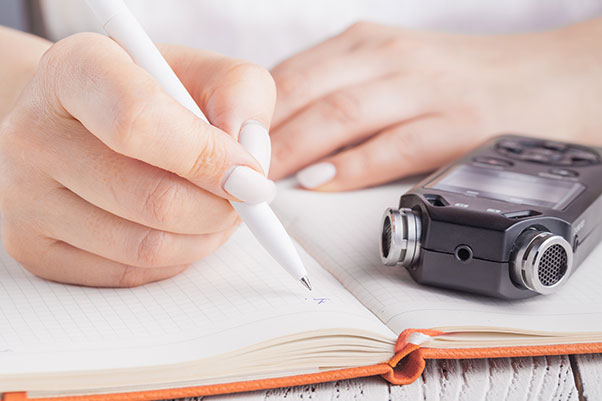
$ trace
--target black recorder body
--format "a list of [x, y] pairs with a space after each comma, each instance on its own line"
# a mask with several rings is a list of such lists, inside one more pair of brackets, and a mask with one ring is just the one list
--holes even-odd
[[510, 299], [517, 299], [554, 292], [566, 282], [574, 270], [600, 241], [602, 234], [602, 149], [512, 135], [505, 135], [495, 138], [470, 154], [434, 173], [401, 197], [398, 209], [387, 209], [382, 219], [381, 258], [386, 265], [403, 265], [419, 283]]

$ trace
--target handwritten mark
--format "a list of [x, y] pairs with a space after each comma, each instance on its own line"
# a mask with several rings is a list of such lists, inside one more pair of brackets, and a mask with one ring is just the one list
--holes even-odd
[[331, 300], [329, 299], [331, 298], [313, 298], [313, 302], [314, 300], [318, 305], [321, 304], [325, 303]]

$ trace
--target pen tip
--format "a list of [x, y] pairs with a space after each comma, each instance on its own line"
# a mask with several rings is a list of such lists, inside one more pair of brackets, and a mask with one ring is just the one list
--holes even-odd
[[312, 289], [308, 276], [303, 276], [300, 280], [300, 281], [310, 292]]

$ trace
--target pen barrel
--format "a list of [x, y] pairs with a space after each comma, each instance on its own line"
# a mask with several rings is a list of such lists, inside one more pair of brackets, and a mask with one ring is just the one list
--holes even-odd
[[[165, 92], [204, 121], [208, 121], [196, 103], [150, 38], [126, 6], [120, 2], [123, 6], [118, 8], [115, 14], [109, 17], [103, 26], [108, 35], [124, 49], [125, 49], [135, 63], [151, 75], [158, 83]], [[105, 16], [110, 15], [106, 11]], [[97, 2], [92, 1], [88, 4]], [[110, 3], [118, 3], [113, 1]]]
[[[122, 0], [87, 0], [88, 4], [102, 24], [107, 34], [125, 50], [136, 64], [151, 75], [165, 92], [204, 121], [209, 123], [201, 110], [157, 48]], [[294, 244], [277, 217], [266, 202], [259, 204], [247, 204], [229, 201], [265, 250], [284, 268], [297, 280], [306, 279], [306, 272]], [[268, 158], [262, 161], [262, 165], [269, 169], [269, 152], [259, 152], [257, 144], [243, 141], [242, 145], [257, 158]], [[309, 288], [307, 281], [302, 281]]]
[[232, 205], [246, 224], [254, 236], [266, 251], [294, 278], [298, 281], [307, 274], [294, 244], [282, 224], [273, 211], [266, 202], [258, 204], [245, 204], [237, 202], [231, 202]]

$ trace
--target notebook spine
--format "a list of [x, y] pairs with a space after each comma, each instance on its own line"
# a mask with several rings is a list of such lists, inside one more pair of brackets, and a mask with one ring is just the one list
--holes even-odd
[[401, 333], [397, 341], [395, 349], [395, 355], [388, 363], [391, 369], [381, 376], [391, 383], [397, 385], [410, 384], [419, 378], [425, 369], [426, 359], [459, 359], [517, 357], [596, 353], [602, 353], [602, 343], [598, 342], [592, 343], [562, 344], [534, 345], [495, 347], [445, 348], [429, 348], [427, 343], [435, 337], [445, 333], [437, 330], [426, 330], [408, 329]]
[[424, 370], [425, 366], [425, 360], [421, 346], [431, 340], [436, 336], [444, 333], [440, 331], [428, 329], [407, 329], [400, 334], [396, 343], [394, 357], [388, 363], [391, 369], [381, 376], [390, 383], [397, 385], [403, 385], [412, 383], [420, 377]]

